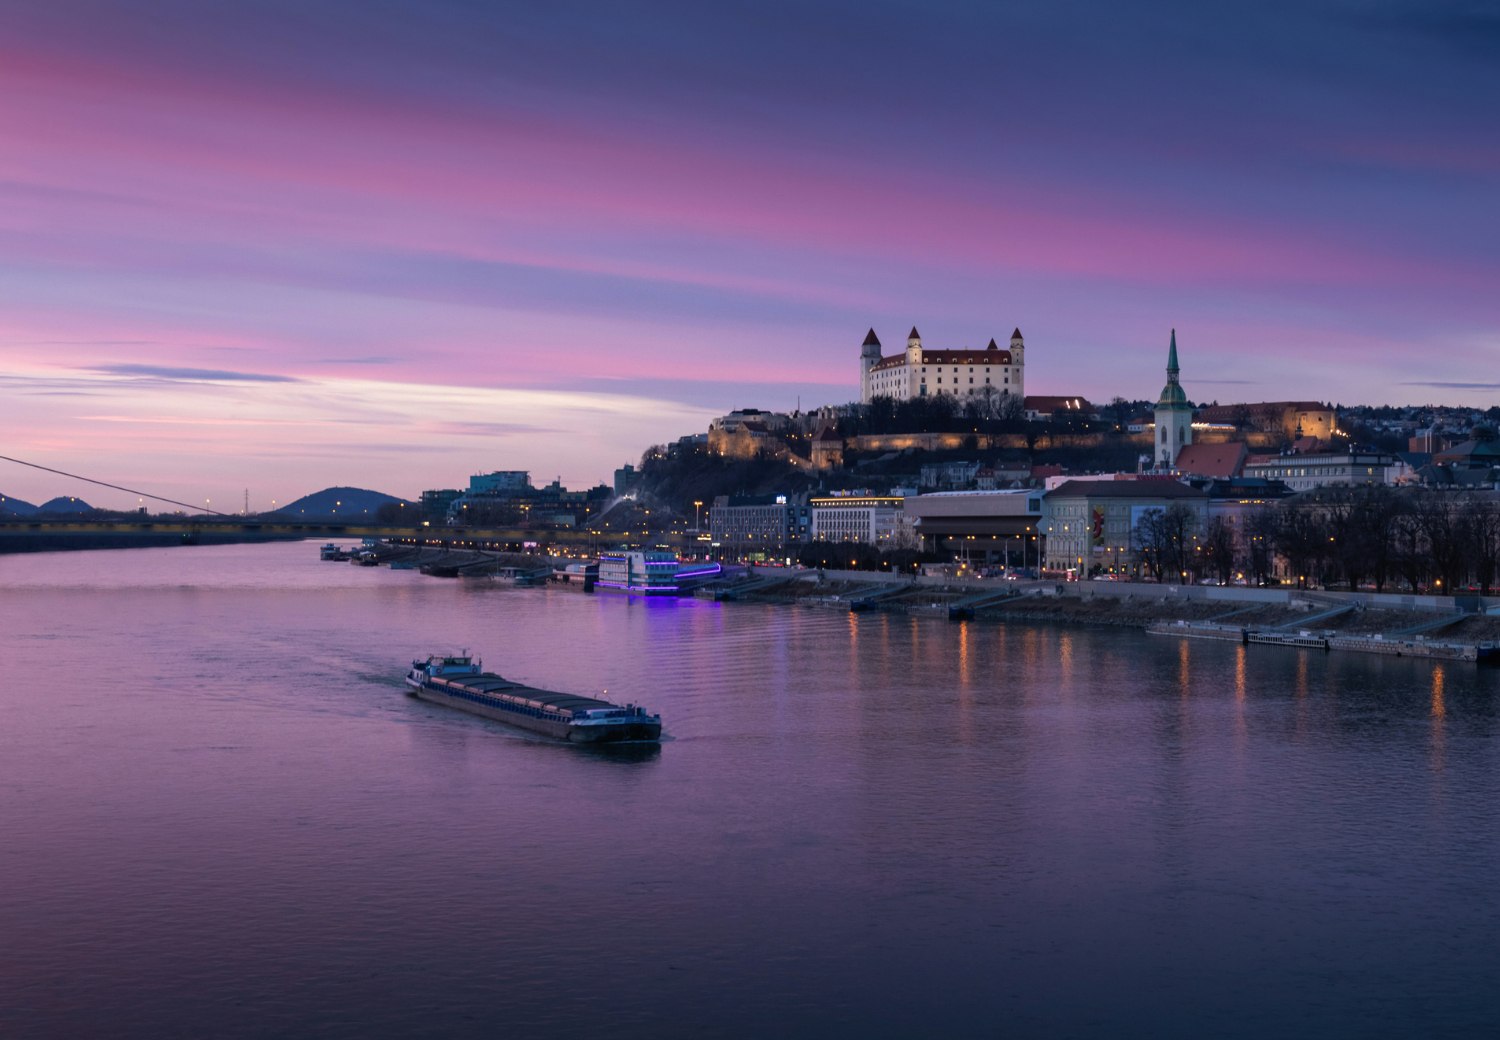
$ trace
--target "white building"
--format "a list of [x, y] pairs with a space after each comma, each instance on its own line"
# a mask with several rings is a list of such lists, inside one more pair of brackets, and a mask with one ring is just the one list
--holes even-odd
[[906, 520], [901, 497], [860, 493], [847, 493], [812, 498], [809, 503], [811, 516], [810, 535], [814, 541], [845, 542], [860, 542], [886, 548], [907, 548], [915, 544], [915, 536], [910, 523]]
[[1411, 468], [1400, 459], [1384, 452], [1347, 450], [1251, 457], [1244, 466], [1244, 477], [1282, 482], [1295, 492], [1326, 486], [1341, 486], [1395, 484], [1411, 477]]
[[997, 399], [1010, 394], [1024, 400], [1024, 341], [1018, 328], [1014, 331], [1008, 349], [1000, 349], [993, 337], [984, 350], [924, 350], [918, 330], [913, 326], [903, 353], [882, 357], [880, 342], [872, 327], [865, 339], [861, 351], [861, 399], [866, 404], [879, 395], [900, 401], [922, 396], [944, 394], [955, 397]]

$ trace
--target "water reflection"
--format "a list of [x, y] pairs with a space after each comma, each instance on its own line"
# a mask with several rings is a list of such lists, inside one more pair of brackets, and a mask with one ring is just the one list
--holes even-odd
[[[893, 1036], [1067, 1035], [1482, 1035], [1494, 1012], [1500, 800], [1500, 672], [1412, 661], [1148, 638], [1136, 633], [686, 601], [662, 610], [563, 589], [475, 592], [415, 575], [307, 563], [300, 547], [111, 556], [97, 578], [67, 560], [1, 560], [0, 636], [18, 659], [52, 651], [69, 632], [67, 667], [49, 674], [46, 698], [15, 682], [0, 688], [0, 932], [7, 940], [0, 1006], [14, 1035], [573, 1036], [580, 1021], [607, 1021], [615, 1038]], [[401, 658], [435, 640], [501, 657], [499, 670], [553, 689], [597, 690], [662, 711], [671, 740], [658, 747], [571, 748], [511, 735], [504, 727], [404, 697]]]

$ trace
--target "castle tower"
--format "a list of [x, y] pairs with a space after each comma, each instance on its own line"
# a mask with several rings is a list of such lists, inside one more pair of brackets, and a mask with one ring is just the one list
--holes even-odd
[[881, 359], [881, 344], [872, 327], [867, 334], [861, 348], [861, 384], [862, 400], [865, 404], [872, 400], [871, 375], [872, 369]]
[[1014, 366], [1021, 369], [1024, 365], [1024, 350], [1025, 348], [1023, 336], [1018, 327], [1013, 332], [1010, 342], [1010, 349], [1012, 356]]
[[1168, 379], [1155, 409], [1156, 450], [1155, 463], [1157, 468], [1166, 470], [1173, 467], [1182, 448], [1191, 443], [1193, 408], [1179, 382], [1179, 368], [1174, 328], [1171, 335], [1167, 368]]
[[921, 361], [921, 337], [917, 329], [914, 325], [910, 332], [906, 347], [907, 365], [919, 365]]

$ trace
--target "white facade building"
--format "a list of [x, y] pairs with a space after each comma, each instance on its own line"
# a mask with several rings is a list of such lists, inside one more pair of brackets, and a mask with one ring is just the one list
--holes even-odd
[[1244, 477], [1283, 482], [1292, 491], [1303, 491], [1326, 486], [1342, 486], [1396, 484], [1411, 476], [1411, 468], [1399, 458], [1383, 452], [1362, 452], [1350, 450], [1252, 457], [1244, 466]]
[[861, 400], [867, 404], [878, 395], [900, 401], [917, 397], [944, 394], [958, 398], [980, 398], [996, 400], [1006, 395], [1024, 399], [1024, 341], [1018, 328], [1014, 331], [1008, 349], [1001, 349], [994, 339], [982, 350], [928, 350], [923, 348], [918, 330], [913, 326], [903, 353], [882, 358], [880, 342], [873, 329], [868, 332], [861, 349]]
[[810, 501], [810, 536], [815, 541], [844, 542], [860, 542], [886, 548], [903, 548], [913, 546], [915, 539], [911, 524], [906, 521], [903, 506], [904, 499], [894, 496], [859, 494], [814, 497]]

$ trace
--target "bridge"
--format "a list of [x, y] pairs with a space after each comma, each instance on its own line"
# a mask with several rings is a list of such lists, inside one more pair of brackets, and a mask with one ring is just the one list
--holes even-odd
[[15, 552], [244, 543], [309, 539], [339, 540], [377, 538], [404, 543], [518, 550], [528, 545], [590, 550], [628, 545], [664, 546], [679, 551], [688, 550], [693, 537], [687, 533], [667, 531], [645, 533], [522, 527], [461, 527], [383, 524], [353, 521], [260, 519], [222, 516], [144, 516], [121, 519], [56, 519], [6, 518], [0, 521], [0, 554]]

